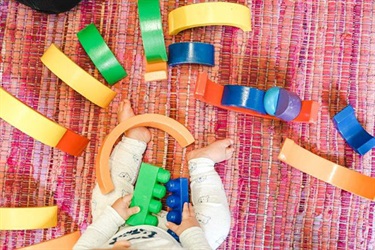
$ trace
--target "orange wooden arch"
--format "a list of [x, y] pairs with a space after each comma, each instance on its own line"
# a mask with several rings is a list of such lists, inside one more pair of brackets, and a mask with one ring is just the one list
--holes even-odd
[[175, 120], [166, 116], [157, 114], [144, 114], [142, 115], [138, 115], [130, 118], [116, 126], [108, 135], [105, 139], [100, 149], [96, 159], [96, 179], [102, 193], [106, 194], [113, 191], [114, 187], [111, 178], [109, 167], [109, 160], [112, 149], [118, 138], [126, 131], [132, 128], [139, 127], [151, 127], [163, 130], [169, 134], [177, 140], [181, 147], [185, 147], [194, 142], [194, 138], [187, 128]]

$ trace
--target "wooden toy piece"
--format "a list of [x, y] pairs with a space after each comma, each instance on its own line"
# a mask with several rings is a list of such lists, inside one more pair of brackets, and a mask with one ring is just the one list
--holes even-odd
[[144, 76], [145, 81], [150, 81], [163, 80], [167, 79], [167, 63], [164, 61], [152, 62], [150, 63], [145, 60], [146, 69], [145, 70], [146, 72]]
[[71, 233], [60, 237], [33, 245], [17, 249], [28, 250], [50, 250], [54, 249], [65, 250], [71, 250], [74, 246], [80, 237], [81, 235], [80, 231], [76, 231], [76, 232]]
[[225, 85], [223, 91], [221, 105], [242, 108], [246, 109], [250, 109], [257, 112], [257, 113], [266, 114], [264, 107], [264, 96], [265, 92], [261, 90], [254, 88], [244, 86], [236, 85]]
[[9, 123], [13, 126], [37, 140], [49, 146], [54, 147], [56, 146], [66, 132], [66, 128], [54, 122], [33, 109], [22, 102], [0, 87], [0, 117]]
[[76, 156], [80, 156], [86, 147], [89, 141], [86, 137], [81, 136], [53, 121], [43, 115], [37, 111], [28, 106], [0, 87], [0, 117], [13, 126], [37, 140], [51, 147], [55, 147], [69, 154]]
[[52, 44], [45, 52], [41, 58], [41, 60], [46, 67], [50, 69], [53, 73], [68, 85], [87, 99], [99, 106], [103, 108], [107, 107], [114, 97], [115, 97], [116, 93], [106, 86], [97, 80], [88, 73], [81, 68], [70, 59], [56, 46], [56, 45]]
[[277, 107], [276, 109], [275, 116], [285, 121], [291, 121], [296, 118], [299, 114], [301, 110], [301, 100], [298, 95], [294, 93], [281, 88], [279, 91], [279, 95], [277, 103]]
[[55, 227], [57, 224], [57, 206], [47, 206], [45, 207], [19, 207], [15, 208], [1, 207], [0, 210], [0, 230], [17, 230], [40, 229]]
[[80, 156], [86, 148], [89, 142], [89, 139], [78, 134], [77, 134], [68, 128], [64, 135], [55, 147], [65, 152], [74, 156]]
[[97, 182], [99, 186], [102, 193], [106, 194], [112, 191], [114, 187], [111, 178], [108, 164], [111, 151], [118, 138], [123, 135], [125, 131], [132, 128], [145, 126], [146, 127], [151, 127], [161, 129], [169, 134], [177, 140], [181, 147], [185, 147], [189, 145], [194, 142], [194, 138], [187, 128], [175, 120], [171, 118], [162, 115], [156, 114], [145, 114], [132, 117], [117, 125], [109, 134], [105, 139], [102, 146], [100, 147], [99, 152], [96, 159], [96, 174]]
[[138, 9], [142, 39], [146, 57], [149, 63], [154, 62], [167, 61], [167, 56], [162, 25], [160, 10], [160, 5], [159, 0], [138, 0]]
[[169, 45], [169, 50], [168, 65], [173, 66], [184, 64], [199, 64], [209, 66], [215, 66], [214, 59], [214, 47], [212, 44], [196, 42], [182, 42], [180, 43], [176, 43]]
[[297, 118], [301, 111], [302, 107], [302, 102], [298, 95], [282, 88], [277, 87], [273, 87], [266, 91], [264, 98], [264, 106], [268, 114], [275, 116], [285, 121], [291, 121]]
[[250, 9], [246, 6], [234, 3], [220, 2], [208, 2], [206, 3], [198, 3], [180, 7], [170, 12], [168, 16], [169, 34], [174, 36], [183, 30], [201, 26], [218, 25], [226, 25], [240, 28], [245, 31], [251, 31], [251, 16]]
[[319, 107], [320, 107], [318, 102], [309, 100], [303, 100], [301, 103], [301, 109], [299, 114], [296, 118], [291, 121], [295, 122], [310, 123], [314, 123], [317, 121], [318, 117]]
[[128, 75], [125, 70], [118, 61], [115, 56], [106, 43], [96, 27], [93, 23], [91, 23], [83, 29], [77, 33], [78, 40], [79, 40], [82, 46], [99, 71], [108, 83], [112, 85]]
[[146, 163], [142, 163], [137, 180], [132, 200], [130, 207], [139, 206], [140, 208], [140, 212], [131, 216], [126, 222], [128, 224], [133, 226], [138, 225], [151, 225], [156, 226], [158, 225], [158, 221], [157, 217], [151, 214], [156, 214], [160, 212], [162, 208], [162, 204], [160, 200], [166, 195], [166, 189], [164, 185], [160, 185], [168, 182], [170, 178], [170, 172], [164, 169]]
[[225, 106], [221, 104], [222, 96], [223, 96], [224, 86], [216, 83], [208, 79], [208, 76], [206, 72], [201, 72], [203, 73], [199, 73], [196, 85], [195, 94], [195, 98], [208, 104], [224, 109], [243, 113], [253, 115], [259, 117], [275, 119], [273, 117], [265, 114], [261, 114], [257, 112], [250, 109], [239, 108], [237, 107]]
[[361, 155], [365, 154], [373, 148], [375, 147], [375, 138], [366, 131], [360, 124], [355, 116], [353, 106], [349, 105], [342, 110], [333, 117], [333, 121], [336, 128], [345, 141], [346, 141], [351, 148]]
[[276, 112], [278, 100], [279, 99], [280, 87], [273, 87], [269, 89], [268, 89], [265, 94], [264, 97], [264, 106], [266, 113], [274, 117]]
[[305, 173], [344, 190], [371, 200], [375, 200], [375, 178], [370, 177], [336, 164], [314, 154], [298, 145], [292, 140], [287, 138], [284, 142], [278, 157], [278, 159]]
[[182, 215], [183, 207], [184, 203], [189, 202], [188, 183], [188, 179], [186, 178], [176, 178], [178, 179], [173, 179], [169, 181], [166, 185], [167, 191], [172, 193], [167, 197], [167, 198], [166, 202], [167, 206], [171, 208], [171, 212], [170, 210], [167, 215], [167, 220], [172, 222], [176, 224], [180, 224], [182, 219]]
[[[278, 120], [279, 118], [265, 114], [261, 114], [250, 109], [246, 109], [237, 107], [225, 106], [221, 104], [222, 96], [223, 96], [224, 86], [216, 83], [208, 79], [208, 76], [206, 72], [201, 72], [198, 76], [195, 89], [195, 98], [208, 104], [224, 109], [228, 110], [242, 113], [264, 118]], [[319, 107], [318, 103], [311, 101], [302, 101], [302, 105], [300, 114], [291, 122], [311, 123], [317, 121], [317, 114]]]

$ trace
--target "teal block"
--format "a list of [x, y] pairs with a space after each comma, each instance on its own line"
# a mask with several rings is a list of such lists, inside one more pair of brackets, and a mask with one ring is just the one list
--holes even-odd
[[279, 87], [273, 87], [269, 89], [268, 89], [265, 94], [264, 97], [264, 108], [268, 115], [275, 116], [276, 111], [279, 97], [280, 89]]

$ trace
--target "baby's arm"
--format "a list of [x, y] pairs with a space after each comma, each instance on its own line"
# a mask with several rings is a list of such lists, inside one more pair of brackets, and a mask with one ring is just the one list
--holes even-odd
[[127, 195], [121, 198], [120, 198], [110, 207], [108, 206], [93, 224], [90, 225], [82, 235], [72, 250], [77, 250], [92, 249], [100, 247], [106, 243], [117, 232], [119, 227], [124, 224], [125, 220], [127, 220], [130, 216], [139, 212], [139, 207], [135, 207], [129, 208], [130, 202], [133, 195]]
[[196, 218], [193, 206], [189, 203], [185, 203], [183, 209], [182, 217], [182, 221], [180, 225], [177, 225], [171, 222], [167, 222], [167, 227], [178, 235], [182, 246], [186, 249], [199, 249], [203, 250], [208, 249], [212, 249], [209, 244], [202, 229], [199, 224]]

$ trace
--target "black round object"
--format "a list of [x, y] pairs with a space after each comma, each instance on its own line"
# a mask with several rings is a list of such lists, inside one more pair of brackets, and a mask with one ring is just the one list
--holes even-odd
[[69, 10], [76, 6], [81, 0], [17, 0], [17, 1], [38, 11], [40, 11], [46, 13], [55, 14], [68, 11]]

